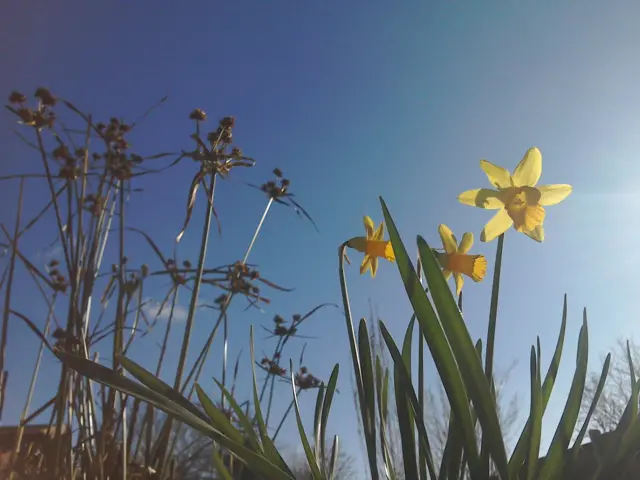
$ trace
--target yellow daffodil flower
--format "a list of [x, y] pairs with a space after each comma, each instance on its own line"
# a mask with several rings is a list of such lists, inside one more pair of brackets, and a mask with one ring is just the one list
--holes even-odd
[[456, 238], [448, 226], [443, 224], [439, 226], [439, 232], [445, 253], [435, 252], [436, 256], [442, 267], [444, 276], [448, 280], [453, 273], [456, 286], [456, 292], [459, 297], [464, 283], [463, 274], [471, 278], [473, 281], [478, 282], [482, 280], [486, 274], [487, 264], [486, 258], [482, 255], [471, 255], [467, 254], [473, 244], [474, 239], [473, 234], [469, 232], [465, 233], [459, 245], [458, 244]]
[[366, 233], [366, 237], [355, 237], [346, 242], [347, 246], [365, 254], [363, 261], [360, 268], [360, 274], [363, 274], [370, 269], [372, 278], [375, 278], [378, 266], [378, 258], [382, 258], [392, 262], [396, 261], [392, 246], [390, 241], [383, 240], [384, 234], [384, 222], [381, 222], [378, 228], [374, 231], [375, 224], [369, 216], [364, 216], [364, 224]]
[[481, 241], [486, 242], [490, 241], [502, 234], [513, 225], [516, 230], [539, 242], [544, 240], [543, 222], [545, 217], [545, 206], [555, 205], [565, 199], [572, 191], [572, 186], [563, 184], [536, 186], [541, 174], [542, 166], [542, 159], [540, 150], [534, 146], [528, 150], [512, 174], [504, 168], [497, 166], [486, 160], [481, 160], [480, 164], [490, 182], [498, 190], [484, 189], [468, 190], [459, 195], [458, 199], [462, 204], [488, 209], [495, 209], [499, 211], [494, 216], [485, 226], [481, 235]]

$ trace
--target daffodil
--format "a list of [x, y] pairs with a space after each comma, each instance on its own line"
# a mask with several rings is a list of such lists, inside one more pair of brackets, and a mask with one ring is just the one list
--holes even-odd
[[536, 186], [542, 171], [542, 158], [539, 148], [533, 147], [528, 150], [512, 174], [504, 168], [497, 166], [486, 160], [481, 160], [480, 164], [490, 182], [498, 190], [484, 189], [478, 189], [466, 191], [459, 195], [458, 199], [462, 204], [488, 209], [498, 210], [494, 217], [485, 225], [481, 235], [481, 241], [486, 242], [490, 241], [502, 234], [513, 225], [516, 230], [539, 242], [544, 241], [544, 233], [543, 224], [545, 216], [545, 206], [555, 205], [563, 200], [571, 193], [572, 189], [570, 185], [563, 184]]
[[467, 254], [473, 244], [474, 238], [472, 233], [468, 232], [464, 234], [459, 245], [458, 244], [456, 238], [448, 226], [443, 224], [439, 226], [439, 232], [445, 252], [442, 253], [435, 251], [436, 256], [442, 267], [444, 276], [448, 280], [453, 273], [456, 286], [456, 292], [459, 297], [464, 283], [463, 274], [471, 278], [473, 281], [478, 282], [482, 280], [486, 274], [487, 264], [486, 258], [482, 255], [471, 255]]
[[346, 242], [347, 246], [365, 254], [360, 269], [360, 274], [364, 274], [367, 270], [371, 270], [371, 275], [374, 279], [378, 266], [378, 258], [382, 258], [392, 262], [396, 261], [392, 246], [390, 241], [383, 240], [384, 234], [384, 222], [381, 222], [378, 228], [374, 231], [375, 224], [369, 216], [364, 216], [364, 224], [366, 233], [366, 237], [356, 237], [352, 238]]

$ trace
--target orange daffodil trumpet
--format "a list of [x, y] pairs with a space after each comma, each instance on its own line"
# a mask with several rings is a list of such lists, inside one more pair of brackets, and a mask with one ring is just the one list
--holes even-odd
[[458, 199], [462, 204], [488, 209], [498, 210], [494, 217], [486, 224], [481, 234], [481, 241], [488, 242], [501, 235], [513, 225], [516, 230], [539, 242], [544, 241], [544, 233], [543, 224], [545, 216], [545, 206], [555, 205], [563, 200], [571, 193], [572, 189], [570, 185], [563, 184], [536, 186], [542, 171], [542, 159], [540, 150], [534, 146], [528, 150], [512, 174], [504, 168], [497, 166], [486, 160], [481, 160], [480, 164], [490, 182], [498, 190], [482, 189], [468, 190], [459, 195]]
[[390, 241], [383, 239], [384, 235], [384, 222], [381, 222], [378, 228], [374, 230], [375, 224], [369, 216], [364, 216], [364, 224], [366, 233], [366, 237], [354, 237], [347, 241], [345, 245], [365, 254], [360, 269], [360, 274], [363, 274], [370, 269], [372, 278], [375, 278], [378, 266], [378, 258], [382, 258], [392, 262], [396, 261], [392, 246]]
[[453, 273], [456, 286], [456, 292], [459, 297], [464, 283], [463, 274], [471, 278], [473, 281], [478, 282], [482, 280], [486, 274], [487, 264], [486, 258], [482, 255], [471, 255], [467, 254], [473, 244], [474, 238], [472, 233], [468, 232], [464, 234], [461, 241], [458, 246], [456, 238], [448, 226], [443, 224], [439, 226], [439, 232], [445, 253], [434, 252], [443, 270], [444, 277], [448, 280]]

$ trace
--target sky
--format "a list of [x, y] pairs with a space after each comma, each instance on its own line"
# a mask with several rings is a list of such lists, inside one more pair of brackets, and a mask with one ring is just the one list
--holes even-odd
[[[258, 162], [255, 168], [220, 184], [217, 196], [222, 235], [213, 230], [207, 265], [220, 265], [242, 258], [267, 201], [244, 182], [263, 183], [277, 166], [291, 179], [291, 190], [316, 221], [319, 231], [279, 204], [271, 210], [250, 257], [264, 277], [296, 291], [268, 293], [272, 301], [260, 312], [239, 301], [232, 312], [230, 358], [249, 352], [248, 327], [254, 324], [258, 352], [271, 348], [263, 329], [277, 312], [288, 318], [325, 302], [340, 304], [337, 249], [342, 242], [363, 232], [362, 217], [369, 214], [377, 224], [382, 218], [378, 197], [383, 196], [410, 252], [418, 234], [439, 248], [438, 225], [445, 222], [460, 237], [466, 230], [478, 235], [492, 213], [458, 204], [455, 197], [464, 190], [490, 186], [478, 163], [483, 158], [512, 170], [529, 147], [538, 146], [544, 156], [541, 184], [570, 183], [574, 193], [562, 203], [547, 209], [545, 242], [541, 245], [512, 230], [506, 235], [496, 345], [497, 371], [513, 365], [507, 390], [518, 395], [523, 412], [528, 410], [528, 351], [539, 335], [546, 370], [559, 330], [564, 293], [568, 295], [569, 315], [563, 362], [545, 419], [543, 444], [547, 445], [562, 411], [575, 365], [574, 356], [584, 306], [588, 308], [591, 370], [599, 369], [602, 356], [617, 338], [637, 335], [636, 271], [640, 266], [638, 222], [631, 216], [640, 206], [640, 164], [637, 160], [640, 101], [636, 88], [640, 70], [637, 2], [468, 1], [336, 2], [239, 1], [235, 2], [70, 2], [9, 2], [0, 21], [0, 92], [7, 96], [13, 88], [29, 94], [42, 85], [100, 119], [118, 116], [133, 120], [162, 97], [169, 98], [136, 128], [130, 143], [142, 155], [192, 148], [189, 112], [198, 106], [208, 113], [212, 130], [219, 117], [236, 116], [235, 141]], [[361, 456], [351, 391], [352, 373], [344, 319], [339, 308], [326, 307], [305, 326], [304, 334], [312, 337], [305, 350], [305, 363], [315, 375], [327, 379], [335, 362], [340, 364], [339, 396], [333, 408], [329, 431], [339, 435], [348, 453]], [[148, 231], [168, 255], [183, 221], [189, 183], [196, 171], [190, 159], [165, 174], [137, 181], [145, 191], [133, 198], [127, 223]], [[399, 343], [411, 312], [396, 266], [382, 262], [376, 279], [358, 275], [359, 254], [353, 251], [347, 279], [354, 317], [369, 316], [371, 304]], [[1, 422], [9, 425], [19, 417], [39, 342], [27, 328], [12, 319], [8, 355], [10, 395]], [[465, 287], [465, 318], [473, 338], [485, 337], [496, 243], [477, 243], [472, 252], [485, 254], [490, 263], [486, 281]], [[0, 117], [0, 175], [39, 170], [39, 158], [14, 135], [15, 119], [6, 111]], [[35, 306], [33, 284], [21, 273], [13, 307], [29, 314], [37, 325], [44, 325], [43, 305]], [[200, 198], [192, 224], [179, 245], [179, 257], [196, 261], [203, 205]], [[9, 181], [0, 186], [1, 222], [13, 226], [19, 182]], [[58, 363], [48, 354], [34, 403], [45, 403], [57, 381]], [[42, 265], [51, 253], [47, 234], [33, 235], [21, 247]], [[45, 184], [29, 180], [24, 212], [34, 214], [45, 204]], [[216, 343], [203, 380], [206, 391], [216, 394], [212, 377], [220, 377], [220, 344]], [[151, 369], [158, 349], [152, 336], [137, 346], [133, 356]], [[132, 264], [156, 261], [145, 242], [131, 234]], [[215, 319], [206, 310], [198, 314], [193, 339], [201, 344]], [[182, 332], [175, 330], [168, 359], [176, 365]], [[301, 399], [304, 414], [310, 419], [316, 395]], [[288, 352], [296, 361], [304, 341], [299, 339]], [[240, 380], [246, 390], [250, 381], [247, 361]], [[287, 405], [291, 394], [283, 385], [280, 402]], [[220, 292], [205, 289], [203, 300], [213, 300]], [[429, 369], [426, 382], [436, 381], [436, 371]], [[295, 424], [289, 421], [286, 431], [295, 436]]]

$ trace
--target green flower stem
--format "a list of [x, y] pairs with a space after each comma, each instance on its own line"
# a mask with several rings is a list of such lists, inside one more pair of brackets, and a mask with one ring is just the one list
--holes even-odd
[[[495, 386], [493, 380], [493, 363], [495, 336], [497, 316], [501, 270], [503, 252], [504, 234], [501, 234], [498, 239], [494, 271], [488, 328], [485, 363], [485, 373], [491, 389], [495, 399]], [[488, 472], [489, 455], [488, 446], [486, 440], [483, 434], [481, 446], [481, 464], [487, 467], [484, 469]], [[461, 308], [461, 297], [459, 307]]]

